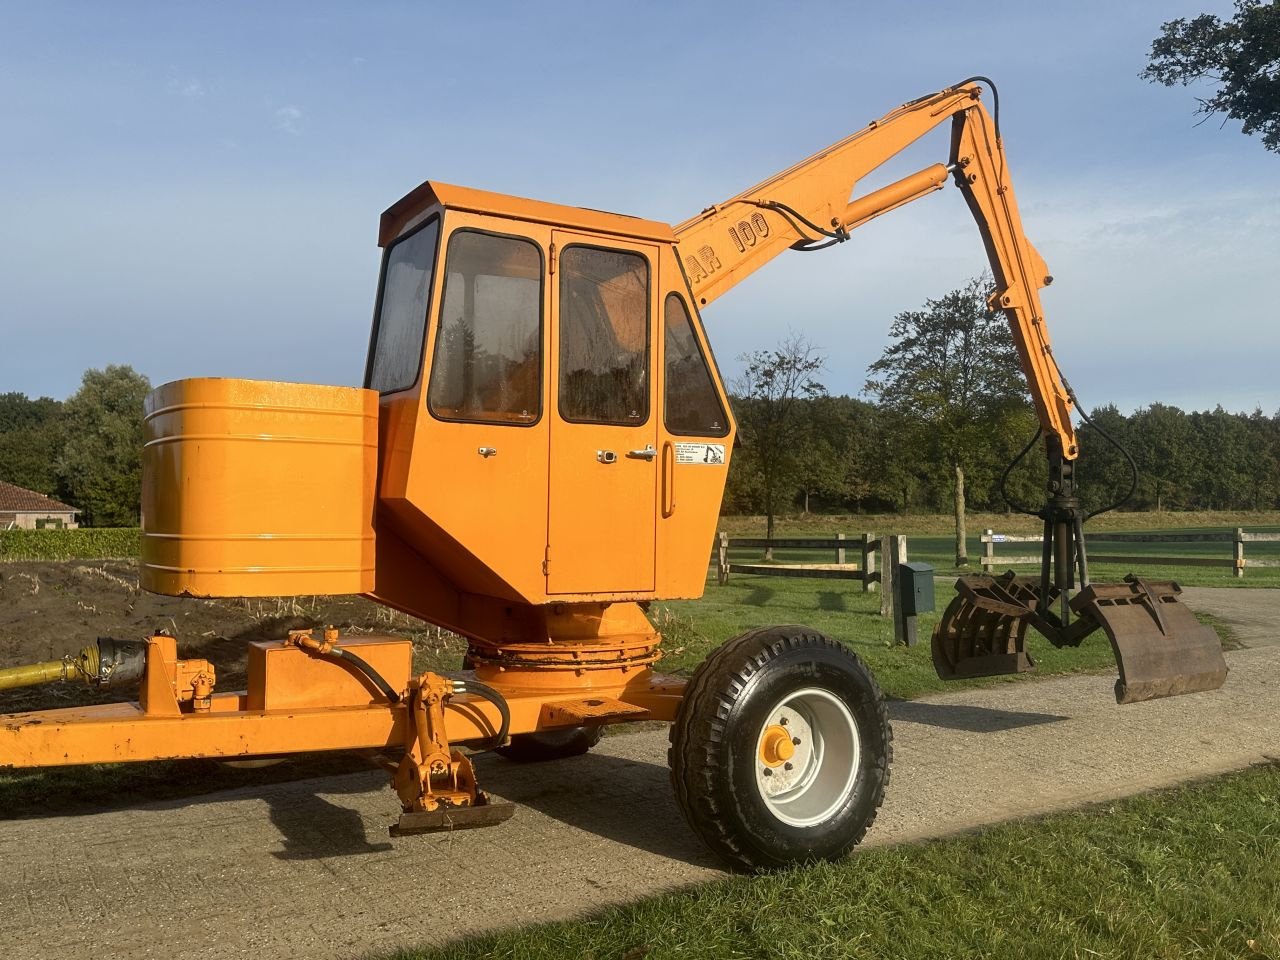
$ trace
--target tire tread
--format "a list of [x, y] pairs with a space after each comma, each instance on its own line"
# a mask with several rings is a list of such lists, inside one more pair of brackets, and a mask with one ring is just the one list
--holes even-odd
[[[674, 793], [691, 826], [715, 852], [736, 868], [751, 871], [781, 864], [764, 864], [753, 858], [734, 835], [733, 826], [716, 806], [714, 783], [729, 776], [712, 747], [722, 741], [725, 730], [724, 721], [751, 677], [769, 662], [792, 650], [827, 648], [850, 658], [874, 689], [874, 719], [885, 732], [884, 753], [874, 758], [878, 771], [871, 812], [849, 846], [860, 843], [878, 815], [890, 778], [893, 744], [886, 703], [869, 669], [853, 650], [819, 632], [798, 624], [760, 627], [733, 638], [711, 652], [695, 670], [687, 686], [678, 717], [672, 725], [669, 738], [668, 761]], [[718, 699], [714, 714], [707, 709]], [[690, 784], [699, 785], [699, 790], [691, 791]]]

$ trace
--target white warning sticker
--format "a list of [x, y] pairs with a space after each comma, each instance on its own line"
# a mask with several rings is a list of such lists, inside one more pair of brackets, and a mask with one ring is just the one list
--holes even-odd
[[719, 465], [725, 463], [725, 444], [696, 443], [682, 442], [675, 444], [676, 457], [674, 461], [678, 464], [698, 464]]

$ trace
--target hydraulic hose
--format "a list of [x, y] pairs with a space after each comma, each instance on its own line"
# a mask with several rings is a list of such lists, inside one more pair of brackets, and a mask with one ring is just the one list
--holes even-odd
[[1042, 429], [1038, 426], [1036, 431], [1021, 451], [1011, 460], [1002, 473], [999, 484], [999, 489], [1002, 497], [1007, 505], [1016, 512], [1032, 516], [1040, 516], [1039, 511], [1033, 510], [1014, 500], [1007, 490], [1007, 481], [1012, 471], [1026, 456], [1042, 435]]
[[394, 704], [400, 702], [400, 696], [380, 674], [364, 659], [347, 649], [335, 646], [330, 649], [329, 654], [335, 656], [352, 664], [372, 682], [386, 697], [390, 703]]
[[466, 693], [475, 695], [487, 700], [495, 706], [501, 718], [499, 728], [494, 738], [486, 744], [476, 749], [491, 750], [501, 746], [506, 742], [511, 722], [510, 709], [504, 697], [495, 689], [481, 682], [474, 680], [452, 679], [455, 693]]
[[[321, 657], [346, 661], [354, 667], [379, 689], [391, 704], [398, 704], [401, 699], [399, 694], [372, 665], [355, 653], [332, 642], [332, 638], [327, 637], [323, 643], [316, 640], [306, 631], [290, 632], [287, 643], [301, 647]], [[332, 631], [335, 638], [336, 631]]]
[[1130, 486], [1127, 492], [1123, 496], [1112, 503], [1091, 512], [1084, 519], [1089, 519], [1117, 508], [1128, 502], [1136, 490], [1138, 484], [1139, 472], [1135, 461], [1128, 450], [1092, 419], [1088, 415], [1082, 408], [1078, 408], [1080, 415], [1086, 424], [1095, 430], [1109, 443], [1124, 456], [1130, 469]]

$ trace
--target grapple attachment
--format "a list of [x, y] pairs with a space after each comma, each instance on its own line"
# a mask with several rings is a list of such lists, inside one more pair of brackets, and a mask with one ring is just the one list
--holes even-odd
[[1196, 620], [1193, 613], [1177, 600], [1181, 589], [1174, 581], [1147, 581], [1131, 575], [1121, 584], [1090, 584], [1070, 599], [1069, 609], [1077, 616], [1067, 624], [1049, 611], [1059, 598], [1059, 590], [1052, 586], [1046, 602], [1041, 602], [1042, 579], [1008, 573], [1000, 577], [977, 575], [961, 577], [957, 582], [957, 593], [935, 628], [932, 640], [933, 662], [941, 679], [1018, 673], [1034, 670], [1034, 662], [1024, 648], [1027, 626], [1033, 626], [1056, 646], [1076, 646], [1099, 626], [1107, 633], [1121, 674], [1114, 688], [1118, 704], [1216, 689], [1225, 681], [1227, 669], [1216, 633]]

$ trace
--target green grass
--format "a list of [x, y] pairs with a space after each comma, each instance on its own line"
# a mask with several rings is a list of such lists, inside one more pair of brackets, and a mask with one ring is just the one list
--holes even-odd
[[1266, 766], [1207, 782], [1055, 816], [1017, 822], [952, 839], [867, 851], [841, 863], [807, 866], [760, 877], [739, 876], [593, 913], [584, 920], [540, 925], [437, 947], [393, 953], [395, 960], [533, 960], [562, 957], [649, 960], [715, 958], [812, 958], [971, 957], [1052, 960], [1063, 958], [1278, 958], [1280, 949], [1280, 766]]

